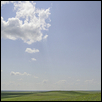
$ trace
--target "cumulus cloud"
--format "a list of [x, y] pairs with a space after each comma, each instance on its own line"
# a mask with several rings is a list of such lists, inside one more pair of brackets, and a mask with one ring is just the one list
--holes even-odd
[[59, 81], [54, 84], [61, 84], [66, 83], [66, 80], [59, 80]]
[[86, 84], [88, 81], [88, 83], [92, 83], [94, 79], [90, 79], [92, 80], [85, 80]]
[[47, 35], [46, 35], [42, 38], [45, 39], [49, 36]]
[[45, 79], [41, 82], [45, 84], [45, 82], [46, 84], [48, 80], [45, 80]]
[[14, 3], [16, 1], [1, 1], [1, 8], [2, 6], [3, 5], [11, 3]]
[[35, 78], [39, 78], [37, 76], [33, 76]]
[[34, 61], [36, 61], [36, 59], [34, 58], [30, 58]]
[[29, 48], [26, 48], [25, 52], [31, 53], [35, 53], [40, 51], [38, 49], [34, 49], [33, 47], [33, 49]]
[[31, 75], [25, 72], [23, 74], [19, 72], [13, 72], [13, 71], [9, 74], [12, 75], [24, 75], [29, 76]]
[[10, 2], [8, 1], [1, 1], [1, 6], [5, 4], [8, 4]]
[[78, 81], [80, 81], [80, 79], [75, 80]]
[[[51, 14], [50, 12], [50, 8], [46, 9], [37, 9], [35, 6], [36, 3], [28, 1], [19, 1], [17, 2], [13, 2], [14, 6], [14, 10], [16, 11], [16, 16], [11, 18], [8, 18], [8, 19], [7, 23], [3, 18], [2, 16], [1, 19], [1, 38], [9, 39], [14, 40], [18, 39], [22, 39], [25, 43], [30, 44], [31, 44], [37, 41], [41, 41], [43, 36], [42, 31], [43, 30], [49, 30], [47, 29], [51, 26], [50, 24], [45, 22], [46, 19], [49, 19], [50, 22], [49, 15]], [[20, 19], [23, 18], [24, 20], [24, 24], [23, 21], [23, 20]], [[4, 3], [8, 3], [10, 2], [6, 2]], [[47, 38], [47, 36], [44, 37]], [[2, 4], [3, 6], [3, 1]]]

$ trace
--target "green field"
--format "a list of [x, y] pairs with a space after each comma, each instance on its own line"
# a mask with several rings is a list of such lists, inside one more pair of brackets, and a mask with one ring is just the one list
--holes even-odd
[[28, 92], [26, 91], [27, 92], [22, 91], [24, 92], [20, 92], [12, 91], [13, 92], [7, 91], [1, 91], [1, 101], [101, 101], [101, 92], [93, 91], [48, 91], [42, 92], [44, 91], [40, 92]]

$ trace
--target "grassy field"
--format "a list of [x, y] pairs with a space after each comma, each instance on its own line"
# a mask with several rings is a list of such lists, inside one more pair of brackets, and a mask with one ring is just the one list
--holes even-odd
[[1, 91], [1, 101], [101, 101], [101, 92], [89, 91], [55, 91], [39, 92], [13, 92]]

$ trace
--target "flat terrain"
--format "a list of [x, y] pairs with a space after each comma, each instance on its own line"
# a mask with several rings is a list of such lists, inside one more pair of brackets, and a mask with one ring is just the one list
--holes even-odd
[[101, 101], [101, 92], [89, 91], [55, 91], [39, 92], [31, 92], [25, 91], [21, 92], [11, 91], [13, 92], [7, 91], [1, 91], [1, 101]]

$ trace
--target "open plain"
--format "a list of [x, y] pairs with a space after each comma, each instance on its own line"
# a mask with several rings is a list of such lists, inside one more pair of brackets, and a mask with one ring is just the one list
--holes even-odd
[[37, 91], [39, 92], [35, 91], [17, 91], [19, 92], [15, 91], [1, 91], [1, 101], [101, 101], [101, 92], [97, 91]]

